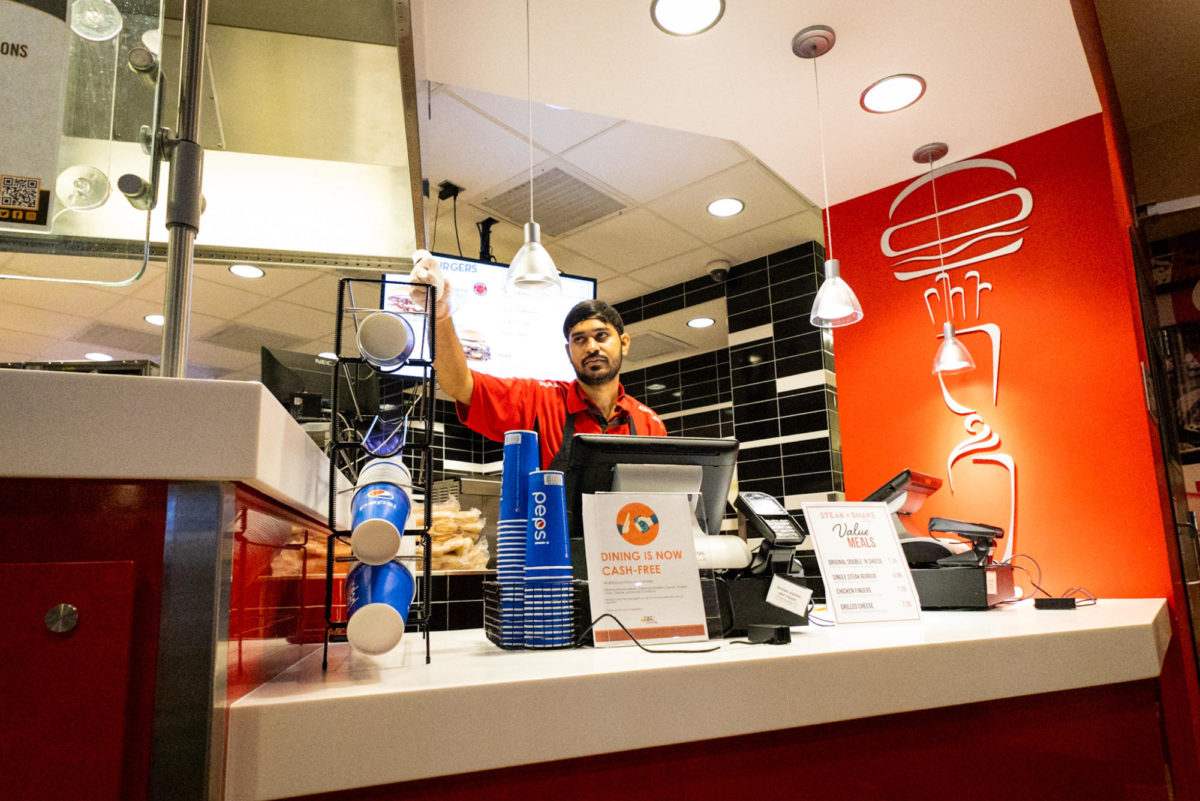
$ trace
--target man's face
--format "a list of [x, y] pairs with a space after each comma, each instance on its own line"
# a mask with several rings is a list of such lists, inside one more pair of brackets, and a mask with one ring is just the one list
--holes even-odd
[[596, 386], [605, 384], [617, 378], [625, 355], [629, 350], [630, 338], [628, 334], [619, 334], [611, 324], [597, 318], [583, 320], [571, 329], [568, 335], [567, 353], [581, 383]]

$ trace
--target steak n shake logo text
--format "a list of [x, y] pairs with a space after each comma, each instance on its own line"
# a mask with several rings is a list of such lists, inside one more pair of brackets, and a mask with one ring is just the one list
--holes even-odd
[[[982, 269], [1021, 250], [1028, 225], [1018, 225], [1028, 219], [1033, 209], [1033, 195], [1026, 187], [1015, 186], [929, 214], [923, 213], [934, 206], [929, 200], [908, 204], [908, 213], [919, 215], [891, 225], [882, 234], [880, 244], [882, 255], [899, 260], [892, 263], [894, 277], [900, 282], [925, 281], [929, 284], [922, 295], [934, 336], [930, 354], [936, 350], [944, 320], [954, 324], [957, 335], [975, 356], [979, 365], [991, 364], [991, 407], [998, 406], [1001, 329], [982, 315], [983, 294], [995, 291], [992, 282], [984, 280]], [[956, 388], [953, 375], [949, 388], [942, 373], [936, 373], [943, 399], [949, 411], [961, 417], [967, 436], [947, 453], [946, 471], [950, 492], [954, 491], [954, 465], [968, 455], [972, 465], [998, 465], [1007, 471], [1009, 487], [1009, 521], [1002, 560], [1007, 560], [1014, 550], [1017, 492], [1015, 463], [1011, 455], [999, 451], [1001, 439], [986, 420], [991, 408], [962, 402], [950, 392]], [[974, 178], [985, 184], [996, 181], [996, 170], [1016, 182], [1016, 169], [997, 159], [969, 159], [932, 170], [908, 184], [897, 195], [889, 210], [889, 220], [895, 220], [899, 208], [915, 191], [939, 178], [959, 174], [955, 181]], [[932, 241], [898, 244], [906, 232], [918, 225], [922, 231], [937, 231]]]

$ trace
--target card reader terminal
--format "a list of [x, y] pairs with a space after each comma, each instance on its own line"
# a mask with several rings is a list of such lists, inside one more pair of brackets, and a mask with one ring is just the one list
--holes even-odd
[[745, 518], [754, 535], [761, 536], [773, 546], [788, 547], [801, 545], [808, 534], [800, 525], [773, 496], [760, 492], [739, 492], [734, 506]]

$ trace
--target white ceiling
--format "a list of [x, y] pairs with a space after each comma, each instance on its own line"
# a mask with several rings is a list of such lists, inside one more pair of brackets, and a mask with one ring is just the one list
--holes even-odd
[[[1013, 0], [963, 3], [959, 0], [780, 0], [730, 1], [720, 25], [697, 37], [666, 36], [649, 21], [648, 0], [531, 0], [534, 171], [558, 167], [622, 202], [624, 210], [545, 242], [562, 271], [598, 278], [601, 298], [616, 302], [702, 275], [713, 258], [741, 262], [822, 235], [818, 206], [824, 205], [812, 63], [794, 57], [789, 44], [797, 30], [820, 22], [836, 29], [837, 45], [818, 61], [830, 201], [835, 203], [914, 176], [913, 148], [935, 139], [950, 143], [950, 158], [963, 158], [1052, 128], [1100, 109], [1067, 0]], [[524, 1], [517, 0], [414, 2], [423, 173], [434, 185], [447, 178], [464, 188], [458, 199], [458, 230], [464, 256], [478, 256], [475, 222], [487, 215], [480, 203], [525, 180], [529, 167]], [[326, 270], [273, 268], [258, 282], [234, 278], [222, 266], [197, 264], [189, 358], [197, 374], [250, 378], [258, 376], [258, 348], [246, 346], [255, 330], [312, 353], [331, 348], [337, 275]], [[119, 358], [157, 358], [156, 331], [140, 318], [162, 308], [163, 266], [151, 263], [146, 276], [125, 289], [0, 280], [0, 361], [79, 359], [87, 350], [102, 349]], [[869, 115], [857, 105], [862, 88], [897, 71], [924, 75], [929, 89], [916, 106], [890, 115]], [[79, 273], [76, 260], [0, 253], [0, 272]], [[522, 242], [519, 220], [495, 226], [492, 250], [507, 262]], [[744, 213], [721, 221], [703, 212], [708, 201], [725, 194], [745, 200]], [[455, 253], [453, 203], [442, 201], [435, 248]], [[89, 276], [119, 281], [137, 270], [129, 263], [90, 261]], [[391, 152], [365, 141], [362, 152]], [[373, 129], [388, 135], [372, 108]], [[434, 225], [431, 202], [426, 212], [428, 232]], [[665, 332], [684, 340], [687, 330]]]

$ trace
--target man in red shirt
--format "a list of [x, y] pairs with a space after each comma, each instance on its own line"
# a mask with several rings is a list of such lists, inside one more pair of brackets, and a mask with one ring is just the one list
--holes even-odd
[[[449, 289], [435, 259], [425, 251], [416, 251], [412, 276], [413, 283], [434, 285], [438, 290], [435, 366], [440, 387], [457, 402], [458, 417], [469, 428], [500, 442], [507, 430], [538, 430], [542, 469], [565, 470], [573, 433], [602, 433], [665, 436], [667, 431], [661, 419], [649, 408], [625, 393], [618, 376], [631, 342], [619, 313], [604, 301], [584, 301], [572, 308], [563, 324], [567, 352], [578, 379], [569, 382], [520, 378], [498, 378], [471, 370], [450, 316]], [[423, 292], [414, 286], [414, 295], [423, 303]]]

